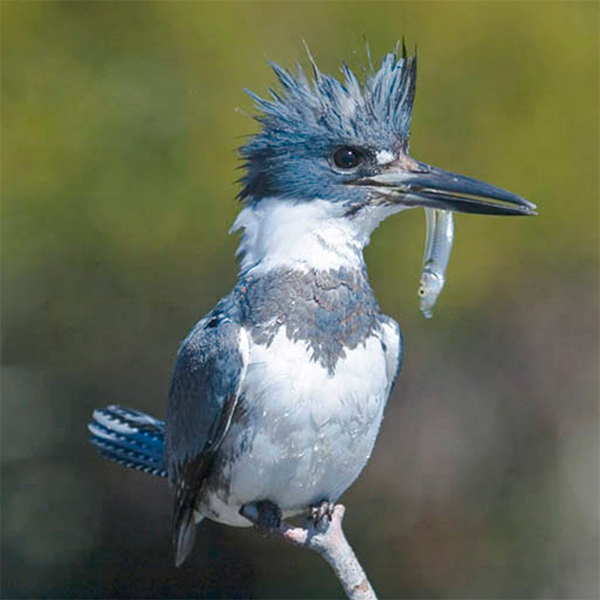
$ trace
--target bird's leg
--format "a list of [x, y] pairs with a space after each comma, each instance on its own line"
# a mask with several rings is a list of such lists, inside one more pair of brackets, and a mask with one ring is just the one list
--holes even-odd
[[282, 519], [282, 512], [278, 505], [269, 500], [263, 500], [243, 505], [240, 509], [239, 513], [253, 523], [263, 535], [268, 535], [280, 527]]
[[332, 519], [335, 507], [335, 504], [326, 500], [322, 500], [319, 504], [311, 506], [309, 510], [309, 517], [315, 526], [318, 526], [326, 517], [329, 523]]

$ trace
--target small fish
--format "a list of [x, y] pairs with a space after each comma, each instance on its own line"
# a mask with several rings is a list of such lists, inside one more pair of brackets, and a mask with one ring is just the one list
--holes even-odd
[[418, 293], [420, 298], [420, 310], [426, 318], [431, 318], [436, 301], [445, 284], [445, 273], [449, 260], [452, 247], [454, 232], [454, 222], [452, 212], [438, 209], [425, 208], [426, 222], [426, 239], [422, 271]]

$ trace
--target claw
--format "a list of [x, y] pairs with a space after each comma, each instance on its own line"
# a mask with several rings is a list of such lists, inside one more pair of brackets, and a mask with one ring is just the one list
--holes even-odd
[[315, 526], [319, 525], [326, 517], [328, 521], [331, 521], [334, 513], [335, 505], [334, 503], [324, 500], [317, 505], [310, 507], [310, 518], [313, 522]]

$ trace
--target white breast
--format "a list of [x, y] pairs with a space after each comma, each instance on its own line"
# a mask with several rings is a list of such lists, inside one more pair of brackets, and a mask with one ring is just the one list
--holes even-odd
[[385, 324], [382, 330], [338, 360], [334, 374], [330, 374], [318, 363], [312, 361], [305, 341], [291, 342], [282, 327], [269, 347], [251, 344], [247, 371], [242, 390], [244, 417], [233, 423], [220, 451], [224, 455], [233, 457], [221, 474], [227, 482], [227, 493], [206, 499], [210, 506], [211, 517], [232, 525], [244, 526], [249, 523], [237, 514], [239, 509], [245, 503], [266, 499], [274, 501], [287, 515], [297, 513], [322, 500], [336, 501], [363, 469], [372, 451], [395, 373], [399, 352], [398, 330]]

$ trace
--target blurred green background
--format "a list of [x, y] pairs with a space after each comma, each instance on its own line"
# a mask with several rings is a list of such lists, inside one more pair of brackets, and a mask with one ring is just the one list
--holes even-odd
[[305, 38], [323, 71], [336, 73], [343, 59], [359, 70], [365, 65], [364, 37], [379, 58], [402, 36], [419, 50], [419, 83], [412, 130], [412, 155], [430, 163], [505, 187], [539, 203], [540, 217], [511, 219], [459, 216], [448, 281], [432, 322], [421, 318], [416, 294], [424, 241], [424, 212], [411, 210], [383, 224], [366, 253], [372, 282], [384, 310], [403, 324], [406, 364], [388, 408], [376, 450], [365, 472], [345, 496], [347, 534], [382, 598], [598, 598], [598, 412], [599, 4], [592, 2], [187, 2], [2, 2], [2, 598], [154, 598], [163, 597], [340, 598], [342, 590], [320, 558], [249, 531], [203, 523], [192, 558], [178, 571], [173, 566], [170, 539], [170, 493], [165, 483], [100, 460], [87, 442], [86, 425], [93, 408], [115, 401], [163, 416], [172, 363], [180, 339], [236, 280], [235, 238], [226, 234], [237, 212], [237, 148], [256, 128], [244, 86], [262, 94], [274, 81], [267, 58], [289, 66], [306, 60], [301, 41]]

